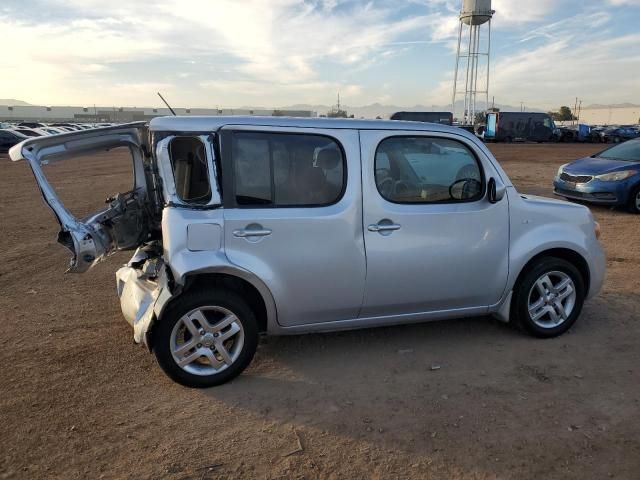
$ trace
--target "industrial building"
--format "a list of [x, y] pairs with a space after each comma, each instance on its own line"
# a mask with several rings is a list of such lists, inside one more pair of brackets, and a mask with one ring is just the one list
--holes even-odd
[[[168, 108], [110, 107], [99, 106], [93, 107], [61, 106], [14, 105], [0, 105], [0, 121], [16, 122], [21, 121], [64, 122], [92, 123], [146, 121], [155, 117], [173, 115]], [[305, 117], [317, 117], [317, 112], [302, 110], [239, 109], [224, 108], [220, 109], [200, 108], [174, 108], [176, 114], [181, 116], [214, 115], [284, 116]]]

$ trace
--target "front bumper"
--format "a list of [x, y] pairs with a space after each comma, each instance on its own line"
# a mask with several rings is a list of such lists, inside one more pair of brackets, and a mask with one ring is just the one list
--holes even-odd
[[589, 290], [587, 293], [586, 299], [591, 299], [599, 293], [603, 285], [606, 274], [606, 255], [599, 241], [594, 238], [592, 244], [589, 249], [589, 257], [587, 260], [590, 272], [590, 283]]
[[554, 180], [554, 194], [563, 197], [597, 204], [608, 205], [622, 205], [626, 204], [628, 198], [630, 186], [628, 181], [612, 182], [607, 182], [596, 179], [595, 178], [586, 183], [577, 183], [567, 182], [556, 176]]

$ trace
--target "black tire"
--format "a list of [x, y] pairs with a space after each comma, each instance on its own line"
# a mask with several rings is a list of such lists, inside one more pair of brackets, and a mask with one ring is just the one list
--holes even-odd
[[627, 204], [627, 208], [629, 212], [637, 214], [640, 214], [640, 209], [636, 201], [636, 199], [640, 193], [640, 185], [639, 185], [632, 189]]
[[[512, 300], [510, 316], [511, 323], [533, 336], [541, 338], [550, 338], [558, 336], [570, 329], [580, 315], [583, 306], [585, 295], [584, 279], [576, 267], [568, 261], [554, 257], [542, 257], [527, 269], [519, 279], [514, 289]], [[570, 314], [563, 322], [556, 326], [543, 327], [533, 321], [529, 312], [529, 297], [538, 279], [551, 272], [561, 272], [570, 277], [575, 288], [575, 302]]]
[[[235, 292], [228, 290], [205, 290], [186, 292], [168, 305], [159, 322], [155, 325], [153, 333], [153, 351], [161, 368], [171, 379], [184, 386], [195, 388], [207, 388], [222, 384], [231, 380], [240, 374], [250, 363], [256, 351], [258, 343], [258, 327], [254, 313], [245, 301]], [[233, 313], [241, 324], [244, 335], [244, 341], [237, 357], [233, 363], [220, 372], [207, 375], [201, 375], [188, 372], [177, 364], [171, 351], [172, 331], [182, 316], [194, 310], [206, 306], [221, 307]]]

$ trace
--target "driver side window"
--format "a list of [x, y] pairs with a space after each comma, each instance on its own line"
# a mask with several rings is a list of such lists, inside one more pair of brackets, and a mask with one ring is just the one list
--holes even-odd
[[378, 192], [387, 200], [394, 203], [420, 204], [473, 202], [483, 197], [483, 173], [473, 152], [463, 144], [454, 140], [432, 137], [388, 137], [378, 145], [375, 158], [375, 179]]

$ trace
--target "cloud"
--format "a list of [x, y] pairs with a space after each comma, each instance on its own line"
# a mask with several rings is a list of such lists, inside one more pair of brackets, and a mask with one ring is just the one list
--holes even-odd
[[536, 22], [543, 20], [558, 7], [558, 0], [538, 0], [534, 1], [528, 0], [492, 0], [492, 8], [496, 11], [495, 22], [497, 27], [503, 24], [520, 24]]
[[634, 6], [640, 6], [640, 0], [605, 0], [610, 4], [616, 6], [627, 6], [625, 5]]
[[[550, 28], [542, 28], [524, 35], [521, 47], [493, 64], [491, 90], [502, 103], [518, 104], [522, 101], [529, 105], [551, 108], [569, 102], [577, 96], [589, 103], [617, 103], [626, 92], [632, 92], [637, 89], [637, 79], [640, 75], [640, 54], [635, 48], [640, 40], [640, 33], [621, 34], [613, 37], [605, 27], [612, 18], [608, 12], [595, 12], [578, 15]], [[543, 42], [535, 44], [536, 39]]]
[[[94, 77], [99, 83], [99, 74], [108, 70], [134, 68], [136, 63], [174, 60], [174, 66], [189, 58], [194, 65], [235, 76], [239, 80], [286, 86], [318, 84], [323, 73], [317, 69], [320, 62], [330, 62], [356, 70], [391, 57], [399, 49], [387, 46], [407, 34], [423, 30], [429, 23], [425, 14], [394, 18], [395, 6], [386, 2], [350, 2], [335, 0], [300, 2], [293, 0], [248, 0], [241, 2], [233, 0], [156, 0], [152, 2], [107, 2], [95, 0], [53, 0], [41, 3], [40, 8], [48, 10], [55, 21], [36, 20], [18, 7], [0, 10], [0, 20], [5, 24], [4, 35], [22, 39], [20, 47], [4, 63], [38, 74], [42, 85], [64, 97], [72, 91], [62, 83], [77, 84]], [[34, 100], [34, 83], [23, 85], [17, 73], [6, 78], [7, 87], [18, 91], [13, 94]], [[128, 101], [132, 96], [124, 91], [116, 96], [117, 101]], [[166, 83], [171, 75], [167, 74], [161, 81]], [[176, 78], [186, 78], [181, 72]]]
[[[460, 0], [176, 0], [111, 0], [3, 0], [0, 12], [4, 38], [16, 39], [17, 47], [5, 48], [0, 70], [4, 95], [39, 103], [63, 103], [156, 104], [155, 88], [159, 88], [175, 102], [193, 106], [238, 105], [254, 102], [256, 106], [289, 103], [332, 103], [339, 89], [350, 103], [369, 103], [383, 98], [408, 104], [423, 102], [446, 103], [450, 97], [453, 56], [457, 35]], [[629, 47], [624, 32], [617, 28], [622, 9], [601, 11], [602, 2], [591, 0], [572, 7], [556, 0], [492, 0], [497, 13], [493, 22], [495, 45], [492, 91], [498, 95], [518, 98], [566, 94], [568, 79], [575, 79], [574, 71], [589, 78], [580, 85], [599, 85], [599, 91], [607, 91], [603, 68], [592, 61], [599, 57], [617, 74], [622, 86], [629, 83], [622, 67], [637, 75], [635, 46]], [[637, 5], [640, 0], [604, 0], [610, 5]], [[623, 41], [626, 56], [620, 56], [610, 42]], [[536, 79], [538, 85], [547, 85], [548, 77], [555, 81], [555, 88], [537, 88], [529, 79]], [[634, 91], [634, 87], [610, 89], [619, 95]]]

